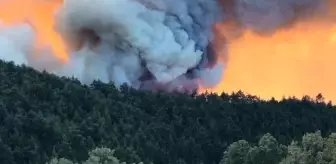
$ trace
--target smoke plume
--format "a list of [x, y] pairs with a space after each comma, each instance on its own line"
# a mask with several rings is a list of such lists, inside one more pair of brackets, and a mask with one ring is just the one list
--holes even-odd
[[[98, 79], [103, 82], [108, 82], [112, 81], [118, 86], [124, 83], [139, 89], [192, 90], [199, 88], [212, 88], [221, 81], [225, 66], [226, 52], [226, 44], [230, 41], [233, 34], [238, 34], [247, 29], [261, 34], [269, 34], [280, 28], [285, 28], [296, 21], [308, 18], [314, 13], [323, 13], [326, 2], [322, 0], [224, 0], [220, 1], [212, 0], [70, 0], [65, 0], [55, 14], [54, 20], [56, 23], [55, 30], [61, 35], [67, 46], [68, 59], [64, 61], [57, 59], [50, 46], [37, 47], [33, 44], [36, 39], [36, 31], [29, 23], [12, 26], [1, 26], [0, 33], [0, 58], [20, 64], [25, 64], [40, 70], [46, 70], [61, 76], [73, 76], [79, 79], [82, 83], [89, 84], [94, 80]], [[224, 37], [215, 26], [232, 27], [226, 29]]]

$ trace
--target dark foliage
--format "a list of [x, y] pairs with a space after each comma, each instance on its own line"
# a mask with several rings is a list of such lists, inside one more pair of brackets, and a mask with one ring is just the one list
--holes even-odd
[[120, 91], [112, 84], [104, 84], [100, 82], [95, 82], [90, 86], [84, 86], [74, 79], [61, 78], [44, 72], [40, 73], [24, 66], [18, 67], [11, 63], [0, 62], [0, 164], [43, 164], [52, 157], [64, 157], [74, 161], [87, 159], [89, 151], [96, 147], [103, 146], [116, 148], [116, 154], [122, 161], [137, 162], [141, 160], [145, 162], [152, 161], [156, 164], [180, 163], [197, 164], [202, 162], [206, 164], [219, 163], [223, 152], [232, 142], [242, 139], [252, 142], [257, 142], [262, 135], [269, 132], [281, 143], [286, 144], [294, 139], [299, 139], [304, 133], [319, 130], [325, 135], [336, 130], [336, 114], [335, 107], [322, 101], [323, 97], [319, 95], [315, 100], [305, 96], [302, 100], [293, 98], [280, 101], [263, 101], [253, 96], [245, 95], [241, 92], [230, 94], [215, 95], [211, 94], [197, 95], [158, 93], [139, 91], [123, 86]]

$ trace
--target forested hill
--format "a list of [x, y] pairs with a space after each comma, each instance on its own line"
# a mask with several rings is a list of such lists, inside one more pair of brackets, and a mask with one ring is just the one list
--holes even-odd
[[0, 164], [44, 164], [53, 157], [63, 157], [75, 161], [82, 161], [88, 159], [88, 153], [95, 148], [104, 146], [116, 150], [115, 154], [120, 160], [128, 162], [152, 162], [156, 164], [201, 164], [218, 164], [223, 157], [223, 153], [230, 144], [238, 140], [243, 139], [255, 144], [266, 132], [272, 134], [280, 143], [287, 144], [294, 139], [300, 139], [304, 133], [321, 130], [323, 136], [336, 131], [336, 112], [335, 107], [322, 101], [322, 97], [311, 99], [307, 97], [300, 99], [288, 99], [280, 101], [262, 101], [254, 97], [242, 93], [215, 95], [190, 95], [182, 94], [154, 93], [134, 90], [125, 86], [119, 91], [111, 84], [104, 84], [96, 81], [90, 86], [83, 86], [77, 80], [58, 77], [45, 72], [41, 73], [24, 66], [18, 67], [11, 63], [5, 63], [0, 61]]

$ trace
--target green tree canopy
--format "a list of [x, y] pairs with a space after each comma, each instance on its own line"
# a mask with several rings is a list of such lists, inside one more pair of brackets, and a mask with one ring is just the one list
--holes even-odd
[[279, 144], [274, 137], [269, 134], [265, 134], [259, 141], [258, 146], [252, 146], [246, 140], [242, 140], [232, 143], [224, 153], [223, 157], [220, 164], [336, 164], [336, 133], [333, 133], [324, 139], [319, 131], [315, 133], [308, 133], [303, 136], [301, 141], [293, 141], [290, 145], [286, 146]]

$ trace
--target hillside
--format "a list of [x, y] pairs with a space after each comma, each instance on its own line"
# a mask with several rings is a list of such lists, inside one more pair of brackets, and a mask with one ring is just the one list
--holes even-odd
[[243, 139], [254, 144], [266, 133], [271, 133], [281, 144], [289, 144], [292, 140], [299, 139], [306, 133], [321, 130], [323, 137], [336, 131], [336, 107], [322, 102], [323, 98], [319, 96], [313, 99], [306, 97], [302, 99], [291, 98], [280, 101], [264, 101], [249, 95], [245, 95], [241, 92], [230, 94], [213, 95], [209, 94], [197, 95], [158, 93], [139, 91], [124, 86], [119, 90], [112, 84], [104, 84], [96, 81], [90, 86], [83, 86], [76, 79], [60, 78], [45, 72], [41, 73], [24, 66], [17, 67], [12, 63], [7, 63], [0, 61], [0, 164], [44, 164], [53, 157], [63, 157], [75, 161], [81, 161], [88, 158], [88, 153], [95, 148], [103, 146], [116, 149], [115, 155], [123, 161], [132, 162], [152, 162], [156, 164], [176, 164], [180, 163], [197, 164], [201, 163], [208, 164], [220, 163], [223, 153], [230, 144]]

